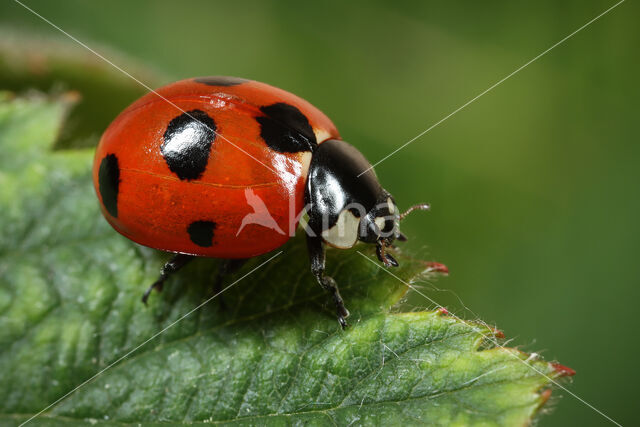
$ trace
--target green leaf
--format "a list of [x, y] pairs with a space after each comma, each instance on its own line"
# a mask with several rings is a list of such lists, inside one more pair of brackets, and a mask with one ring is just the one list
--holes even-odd
[[[93, 154], [87, 150], [50, 151], [69, 104], [41, 98], [11, 100], [7, 94], [0, 95], [0, 342], [0, 424], [22, 423], [134, 349], [132, 354], [32, 420], [45, 425], [104, 423], [204, 422], [278, 425], [417, 424], [502, 425], [527, 424], [547, 398], [550, 381], [570, 372], [559, 366], [532, 358], [518, 350], [492, 346], [496, 331], [479, 323], [461, 321], [442, 310], [403, 313], [394, 308], [407, 290], [405, 285], [356, 251], [375, 258], [370, 248], [361, 246], [352, 251], [329, 251], [328, 265], [352, 314], [348, 331], [340, 330], [328, 298], [311, 276], [302, 235], [283, 247], [283, 254], [260, 267], [273, 253], [253, 260], [227, 283], [248, 275], [224, 293], [225, 310], [216, 299], [172, 326], [179, 319], [211, 295], [210, 287], [218, 265], [216, 260], [198, 259], [169, 281], [162, 294], [153, 294], [148, 308], [141, 304], [140, 295], [155, 278], [167, 255], [135, 245], [111, 229], [99, 212], [89, 173]], [[417, 280], [429, 274], [428, 264], [398, 253], [401, 267], [392, 271], [405, 280]], [[157, 338], [136, 347], [167, 327]]]
[[[10, 31], [0, 28], [0, 81], [3, 89], [21, 92], [37, 89], [46, 92], [66, 93], [76, 98], [76, 102], [71, 106], [63, 124], [57, 135], [55, 143], [57, 148], [82, 147], [94, 146], [101, 133], [123, 108], [148, 91], [143, 86], [73, 41], [48, 36], [36, 37], [20, 31]], [[168, 80], [156, 71], [152, 71], [133, 60], [102, 46], [95, 46], [92, 42], [93, 47], [141, 81], [153, 88]]]

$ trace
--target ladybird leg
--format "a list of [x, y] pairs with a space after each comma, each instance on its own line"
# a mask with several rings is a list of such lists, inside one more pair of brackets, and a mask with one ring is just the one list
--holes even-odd
[[348, 325], [345, 319], [349, 316], [349, 312], [345, 306], [337, 285], [333, 278], [324, 274], [325, 268], [325, 249], [321, 238], [307, 235], [307, 243], [312, 272], [323, 289], [330, 293], [335, 304], [338, 320], [344, 330]]
[[163, 284], [168, 277], [179, 270], [196, 257], [184, 254], [176, 254], [162, 267], [160, 276], [145, 292], [142, 297], [142, 301], [146, 306], [149, 295], [155, 289], [161, 292]]
[[379, 241], [376, 251], [378, 259], [387, 267], [398, 267], [399, 263], [397, 261], [392, 255], [386, 252], [386, 245], [380, 242]]
[[[214, 287], [214, 295], [220, 294], [223, 290], [223, 286], [224, 280], [227, 275], [232, 274], [240, 269], [249, 259], [222, 259], [216, 277]], [[227, 307], [221, 294], [218, 299], [219, 299], [219, 303], [222, 308], [226, 308]]]

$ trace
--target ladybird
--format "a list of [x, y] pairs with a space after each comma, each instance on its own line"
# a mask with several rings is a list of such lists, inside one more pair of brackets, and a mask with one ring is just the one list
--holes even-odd
[[407, 240], [399, 230], [399, 221], [414, 209], [428, 209], [427, 205], [416, 205], [401, 215], [393, 198], [380, 184], [370, 164], [356, 148], [342, 140], [336, 127], [325, 114], [305, 100], [286, 91], [260, 82], [238, 78], [217, 76], [194, 78], [175, 82], [143, 96], [119, 114], [102, 135], [95, 153], [93, 180], [103, 215], [116, 231], [135, 242], [175, 254], [161, 269], [160, 277], [143, 295], [144, 303], [153, 289], [160, 290], [166, 279], [196, 257], [210, 257], [224, 259], [215, 284], [220, 289], [224, 275], [237, 269], [248, 259], [271, 251], [283, 245], [303, 221], [312, 272], [321, 286], [329, 292], [336, 308], [339, 323], [344, 329], [348, 313], [334, 280], [325, 273], [325, 247], [351, 248], [359, 241], [377, 245], [377, 257], [386, 266], [397, 266], [398, 262], [386, 251], [397, 240]]

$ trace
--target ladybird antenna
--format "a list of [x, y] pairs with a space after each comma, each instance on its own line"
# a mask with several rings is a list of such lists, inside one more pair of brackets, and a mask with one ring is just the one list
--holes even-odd
[[422, 211], [430, 210], [430, 205], [428, 204], [420, 204], [412, 206], [403, 213], [399, 215], [399, 220], [402, 220], [408, 215], [415, 210], [424, 210]]

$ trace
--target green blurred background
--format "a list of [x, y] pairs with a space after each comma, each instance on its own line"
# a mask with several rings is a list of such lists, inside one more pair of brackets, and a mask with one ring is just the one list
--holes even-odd
[[[448, 264], [452, 275], [433, 284], [421, 283], [426, 294], [462, 317], [498, 325], [523, 350], [540, 352], [546, 359], [560, 361], [578, 372], [569, 389], [619, 422], [630, 425], [637, 418], [634, 393], [640, 380], [636, 362], [639, 351], [636, 306], [640, 291], [640, 228], [637, 219], [639, 209], [640, 147], [635, 133], [639, 115], [640, 35], [638, 3], [629, 0], [375, 168], [381, 180], [402, 207], [425, 200], [433, 205], [432, 213], [414, 215], [402, 225], [413, 253]], [[611, 6], [615, 1], [471, 2], [330, 2], [320, 5], [295, 1], [271, 2], [155, 1], [27, 1], [28, 6], [153, 86], [196, 75], [235, 75], [263, 81], [297, 93], [328, 113], [346, 138], [374, 163]], [[0, 61], [0, 87], [18, 89], [34, 84], [46, 89], [61, 87], [49, 77], [34, 78], [22, 75], [20, 61], [25, 46], [13, 33], [30, 34], [52, 56], [60, 54], [49, 42], [66, 38], [15, 2], [7, 0], [0, 5], [0, 42], [13, 53]], [[556, 390], [553, 415], [541, 418], [541, 426], [606, 425], [605, 419], [567, 393]], [[92, 95], [104, 98], [104, 107], [86, 114], [99, 122], [143, 91], [130, 81], [131, 92], [103, 87]], [[91, 92], [91, 84], [63, 67], [51, 67], [65, 87]], [[85, 58], [79, 62], [91, 70], [97, 61], [79, 45], [71, 44], [62, 53]], [[414, 294], [408, 304], [425, 307], [432, 304]], [[83, 145], [95, 145], [95, 136], [83, 139]], [[36, 69], [42, 64], [29, 60], [26, 68]]]

